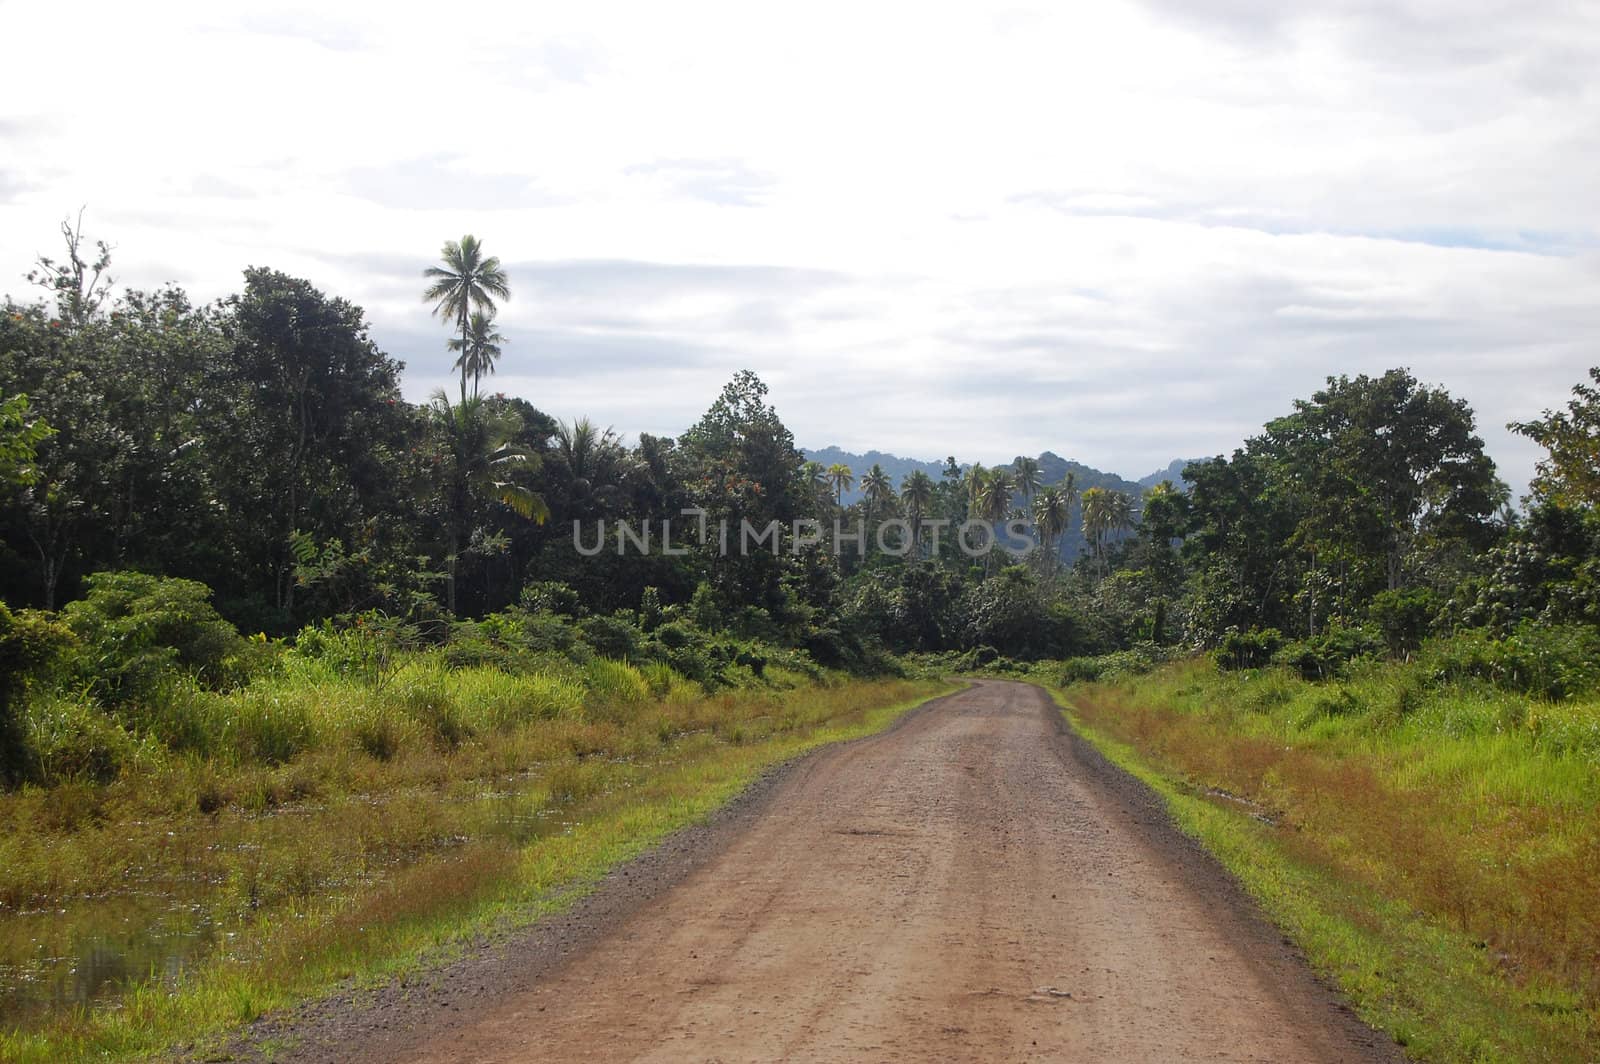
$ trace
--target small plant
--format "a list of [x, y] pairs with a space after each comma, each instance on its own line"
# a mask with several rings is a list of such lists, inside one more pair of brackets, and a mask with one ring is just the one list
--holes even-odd
[[1246, 632], [1231, 630], [1224, 636], [1216, 655], [1218, 667], [1230, 671], [1265, 667], [1283, 644], [1282, 634], [1275, 628], [1261, 629], [1252, 629]]

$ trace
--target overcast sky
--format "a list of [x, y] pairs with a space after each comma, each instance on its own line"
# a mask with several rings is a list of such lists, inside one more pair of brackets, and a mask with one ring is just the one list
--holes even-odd
[[54, 249], [56, 222], [85, 203], [89, 231], [115, 242], [118, 280], [140, 286], [173, 280], [205, 299], [235, 290], [249, 264], [292, 271], [365, 306], [380, 344], [407, 363], [406, 394], [420, 400], [447, 378], [444, 331], [420, 301], [421, 274], [445, 239], [475, 232], [507, 264], [514, 293], [501, 318], [509, 344], [494, 386], [563, 417], [585, 414], [625, 432], [681, 432], [739, 367], [756, 369], [800, 443], [990, 462], [1045, 449], [1129, 476], [1232, 447], [1331, 373], [1378, 372], [1398, 364], [1470, 401], [1506, 480], [1523, 489], [1535, 454], [1502, 426], [1560, 402], [1600, 353], [1600, 3], [1252, 3], [1247, 0], [1025, 5], [845, 3], [313, 4], [243, 15], [220, 3], [0, 3], [7, 46], [0, 77], [0, 290], [20, 295], [30, 256]]

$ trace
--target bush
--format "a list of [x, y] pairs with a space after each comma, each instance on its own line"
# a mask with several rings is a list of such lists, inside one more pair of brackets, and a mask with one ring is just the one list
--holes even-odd
[[1361, 627], [1346, 627], [1334, 625], [1328, 628], [1322, 635], [1290, 644], [1276, 654], [1274, 660], [1297, 671], [1304, 680], [1313, 681], [1332, 679], [1342, 676], [1351, 662], [1378, 654], [1384, 648], [1384, 641], [1376, 631]]
[[1179, 656], [1181, 652], [1149, 642], [1140, 642], [1129, 649], [1097, 656], [1069, 658], [1062, 663], [1058, 681], [1063, 685], [1081, 682], [1095, 682], [1145, 674]]
[[1557, 700], [1600, 689], [1600, 631], [1581, 625], [1542, 625], [1526, 622], [1502, 640], [1481, 629], [1459, 631], [1449, 638], [1427, 641], [1420, 659], [1437, 681], [1482, 680], [1511, 691]]
[[594, 616], [581, 621], [578, 626], [582, 638], [595, 652], [603, 657], [623, 661], [633, 660], [638, 652], [641, 634], [636, 627], [621, 619], [613, 616]]
[[51, 695], [37, 698], [26, 710], [23, 732], [32, 763], [29, 775], [48, 786], [71, 779], [104, 784], [117, 777], [122, 768], [135, 760], [139, 749], [138, 741], [92, 702]]
[[421, 635], [416, 627], [374, 609], [339, 621], [327, 620], [303, 628], [295, 639], [294, 652], [300, 656], [325, 663], [337, 674], [374, 686], [383, 686], [401, 666], [407, 653], [421, 646]]
[[551, 581], [542, 581], [526, 584], [521, 592], [520, 603], [523, 609], [529, 612], [575, 617], [580, 614], [580, 599], [578, 593], [566, 583]]
[[184, 671], [214, 690], [242, 683], [259, 663], [260, 651], [252, 653], [251, 646], [210, 604], [210, 590], [199, 582], [131, 572], [101, 572], [88, 577], [88, 596], [65, 606], [60, 615], [84, 646], [79, 665], [97, 694], [110, 703], [121, 703], [149, 697], [171, 676]]
[[26, 775], [28, 766], [27, 741], [22, 719], [22, 703], [26, 690], [36, 675], [49, 669], [77, 644], [70, 630], [42, 614], [26, 611], [14, 614], [0, 602], [0, 783], [16, 782]]
[[1390, 653], [1397, 655], [1409, 654], [1418, 650], [1433, 626], [1440, 609], [1438, 597], [1425, 587], [1402, 591], [1385, 591], [1373, 596], [1368, 610], [1371, 621], [1380, 631]]
[[1218, 667], [1224, 670], [1237, 670], [1263, 667], [1270, 663], [1274, 654], [1283, 646], [1283, 637], [1275, 627], [1241, 632], [1232, 629], [1224, 636], [1216, 655]]

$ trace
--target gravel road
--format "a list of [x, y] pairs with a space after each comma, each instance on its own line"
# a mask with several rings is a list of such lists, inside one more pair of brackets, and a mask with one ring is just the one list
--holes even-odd
[[1211, 859], [1171, 827], [1154, 796], [1071, 734], [1044, 693], [1026, 685], [986, 681], [931, 704], [881, 735], [821, 751], [777, 773], [733, 811], [616, 873], [574, 914], [448, 968], [420, 986], [390, 989], [373, 999], [323, 1002], [262, 1033], [294, 1047], [274, 1060], [391, 1060], [419, 1064], [602, 1060], [677, 1061], [1264, 1061], [1279, 1062], [1400, 1060], [1391, 1043], [1356, 1021]]

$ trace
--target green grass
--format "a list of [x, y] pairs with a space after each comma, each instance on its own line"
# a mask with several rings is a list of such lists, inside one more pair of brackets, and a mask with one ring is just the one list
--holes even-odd
[[[378, 690], [324, 676], [313, 683], [278, 680], [217, 700], [210, 711], [274, 725], [299, 751], [276, 763], [239, 758], [230, 739], [207, 756], [155, 757], [108, 784], [73, 783], [0, 795], [0, 933], [13, 909], [124, 888], [130, 872], [154, 882], [182, 879], [214, 884], [205, 900], [234, 934], [228, 945], [175, 982], [137, 981], [108, 1007], [42, 1013], [0, 1037], [0, 1059], [19, 1062], [117, 1059], [162, 1053], [182, 1043], [215, 1043], [239, 1024], [342, 985], [361, 985], [439, 965], [486, 931], [521, 927], [570, 903], [613, 866], [712, 812], [767, 768], [815, 747], [877, 731], [945, 687], [930, 681], [832, 681], [784, 690], [739, 691], [707, 696], [671, 675], [590, 667], [575, 675], [516, 677], [479, 669], [441, 670], [421, 662]], [[529, 837], [480, 829], [507, 804], [520, 815], [548, 817]]]
[[1366, 665], [1338, 682], [1310, 683], [1285, 670], [1220, 674], [1205, 660], [1056, 693], [1073, 724], [1105, 753], [1160, 792], [1178, 824], [1219, 857], [1373, 1025], [1392, 1034], [1417, 1059], [1447, 1061], [1590, 1061], [1600, 1057], [1600, 771], [1600, 747], [1589, 739], [1600, 709], [1594, 702], [1543, 703], [1486, 687], [1442, 684], [1414, 665]]

